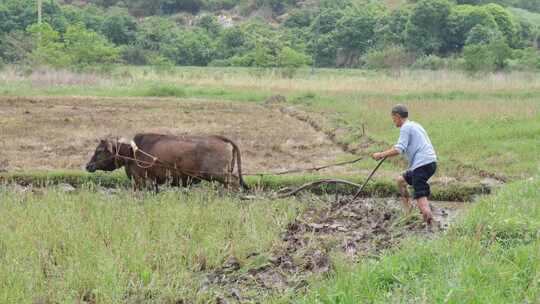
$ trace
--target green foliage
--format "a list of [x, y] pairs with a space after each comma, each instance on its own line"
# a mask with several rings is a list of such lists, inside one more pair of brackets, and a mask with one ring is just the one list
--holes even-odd
[[370, 69], [389, 69], [398, 70], [405, 67], [410, 66], [414, 61], [414, 56], [407, 50], [403, 47], [399, 46], [391, 46], [381, 49], [373, 49], [368, 52], [363, 58], [366, 67]]
[[56, 31], [47, 23], [42, 23], [41, 25], [35, 24], [28, 27], [27, 31], [31, 36], [33, 41], [37, 41], [37, 45], [30, 55], [31, 61], [39, 65], [49, 65], [55, 67], [67, 67], [71, 62], [71, 58], [65, 53], [65, 45], [60, 40], [60, 34]]
[[301, 28], [308, 27], [312, 24], [314, 16], [312, 11], [307, 9], [294, 9], [289, 12], [289, 13], [286, 20], [284, 21], [283, 26], [293, 28]]
[[101, 26], [101, 32], [113, 43], [118, 44], [128, 44], [134, 41], [137, 30], [137, 23], [135, 18], [130, 15], [125, 9], [117, 8], [113, 8], [108, 10], [107, 14]]
[[536, 0], [457, 0], [457, 3], [462, 4], [472, 4], [479, 5], [483, 4], [496, 3], [506, 7], [514, 7], [531, 11], [536, 12], [540, 12], [540, 3]]
[[538, 49], [530, 47], [532, 48], [528, 48], [521, 50], [517, 50], [513, 51], [513, 60], [510, 60], [509, 65], [510, 69], [523, 70], [530, 70], [528, 71], [540, 70], [540, 52]]
[[[61, 37], [54, 43], [60, 43], [67, 50], [64, 38], [69, 28], [82, 23], [86, 30], [97, 35], [93, 38], [83, 35], [84, 39], [96, 40], [98, 44], [93, 50], [103, 52], [105, 60], [98, 60], [96, 55], [87, 61], [106, 63], [115, 62], [121, 57], [125, 63], [142, 65], [161, 57], [176, 65], [201, 66], [211, 65], [228, 66], [279, 67], [279, 53], [286, 47], [314, 59], [314, 65], [318, 67], [352, 67], [361, 65], [363, 56], [369, 52], [373, 63], [384, 56], [376, 50], [390, 49], [394, 46], [403, 47], [420, 55], [432, 54], [444, 57], [457, 57], [468, 44], [488, 44], [499, 39], [501, 34], [512, 49], [523, 49], [540, 44], [540, 19], [533, 13], [492, 3], [484, 5], [486, 1], [457, 1], [470, 4], [455, 5], [451, 0], [420, 0], [401, 5], [391, 12], [380, 1], [364, 0], [321, 0], [319, 4], [298, 4], [296, 0], [162, 0], [154, 1], [132, 0], [95, 0], [83, 5], [59, 4], [72, 2], [44, 1], [43, 20]], [[32, 61], [49, 62], [55, 66], [75, 65], [88, 66], [88, 62], [72, 59], [85, 52], [80, 48], [60, 58], [44, 58], [57, 53], [57, 47], [40, 45], [22, 32], [36, 21], [35, 0], [6, 0], [0, 3], [0, 58], [7, 63]], [[212, 12], [225, 8], [237, 8], [247, 5], [250, 10], [268, 11], [271, 7], [277, 20], [284, 20], [280, 26], [273, 26], [261, 19], [253, 18], [224, 27]], [[192, 18], [189, 13], [200, 10], [210, 10]], [[521, 0], [501, 1], [503, 5], [513, 5]], [[116, 50], [107, 56], [108, 47], [112, 47]], [[375, 64], [370, 66], [387, 66], [388, 64]], [[37, 47], [41, 48], [41, 52], [34, 52]]]
[[483, 7], [467, 5], [458, 5], [453, 8], [448, 20], [448, 25], [450, 29], [450, 36], [448, 39], [448, 48], [452, 51], [460, 51], [467, 42], [466, 41], [470, 34], [473, 28], [483, 27], [481, 29], [488, 29], [492, 31], [497, 31], [498, 26], [492, 14], [488, 10]]
[[463, 56], [465, 60], [465, 69], [472, 72], [484, 70], [493, 70], [495, 66], [495, 59], [489, 48], [485, 45], [472, 44], [465, 47], [463, 51]]
[[214, 56], [214, 46], [211, 39], [205, 30], [199, 29], [190, 30], [186, 29], [179, 29], [174, 32], [174, 38], [170, 41], [163, 44], [162, 53], [168, 58], [169, 58], [177, 64], [183, 65], [206, 66]]
[[405, 31], [407, 23], [409, 19], [412, 12], [412, 6], [408, 5], [402, 5], [396, 9], [391, 12], [387, 23], [384, 28], [381, 29], [382, 37], [378, 38], [389, 44], [394, 44], [405, 45], [406, 39]]
[[479, 45], [488, 44], [494, 41], [503, 39], [502, 34], [496, 27], [491, 27], [479, 24], [472, 28], [469, 32], [467, 36], [466, 43], [468, 45], [477, 44]]
[[149, 63], [149, 58], [150, 52], [135, 44], [126, 45], [121, 47], [121, 57], [124, 62], [128, 64], [135, 65], [144, 65]]
[[428, 55], [434, 53], [442, 53], [446, 44], [446, 40], [448, 36], [448, 19], [451, 12], [451, 3], [447, 0], [421, 0], [416, 3], [412, 9], [411, 15], [406, 26], [406, 33], [407, 45], [411, 50]]
[[486, 44], [475, 44], [467, 45], [464, 49], [463, 56], [465, 60], [465, 68], [470, 71], [480, 71], [482, 70], [486, 71], [505, 68], [512, 55], [511, 47], [509, 47], [504, 39], [499, 39]]
[[448, 66], [446, 62], [445, 59], [438, 56], [432, 54], [432, 55], [423, 56], [417, 59], [415, 63], [412, 66], [413, 69], [438, 70], [442, 69]]
[[[148, 64], [149, 64], [158, 72], [171, 72], [174, 66], [174, 62], [172, 60], [157, 53], [150, 53], [146, 59], [147, 59]], [[154, 87], [152, 88], [148, 91], [153, 92]], [[145, 96], [149, 96], [147, 95], [145, 94]]]
[[105, 66], [118, 61], [120, 53], [120, 50], [112, 45], [102, 36], [95, 32], [86, 29], [84, 25], [80, 24], [76, 24], [68, 27], [63, 37], [65, 48], [65, 53], [68, 58], [70, 58], [70, 66], [83, 69], [92, 67], [96, 65], [101, 65]]
[[144, 95], [148, 97], [184, 97], [186, 96], [186, 92], [180, 87], [176, 85], [170, 84], [156, 84], [154, 85], [153, 85], [145, 91]]
[[136, 39], [139, 44], [139, 46], [147, 50], [154, 51], [159, 51], [168, 43], [174, 38], [175, 31], [177, 27], [175, 23], [165, 18], [159, 17], [149, 17], [144, 20], [140, 25], [136, 35]]
[[342, 17], [336, 22], [335, 39], [337, 47], [341, 49], [344, 54], [342, 55], [347, 57], [346, 62], [354, 62], [356, 58], [362, 55], [371, 47], [376, 44], [376, 32], [381, 22], [385, 19], [386, 11], [383, 5], [373, 3], [369, 3], [361, 6], [353, 6], [345, 11]]
[[[99, 32], [105, 19], [107, 15], [104, 9], [100, 7], [93, 5], [87, 5], [81, 8], [74, 6], [68, 6], [63, 6], [63, 14], [68, 24], [82, 23], [89, 29], [96, 32]], [[60, 31], [66, 31], [64, 29]]]
[[311, 64], [311, 58], [306, 55], [296, 51], [289, 47], [285, 47], [278, 53], [278, 66], [288, 68], [298, 68], [306, 65]]
[[483, 7], [492, 15], [500, 30], [504, 36], [508, 45], [513, 46], [513, 47], [518, 45], [520, 41], [518, 33], [519, 33], [519, 23], [517, 23], [514, 17], [505, 9], [501, 6], [496, 4], [489, 4]]
[[105, 38], [97, 33], [86, 29], [83, 24], [78, 24], [69, 26], [63, 36], [52, 28], [49, 24], [44, 23], [41, 25], [33, 25], [28, 28], [27, 32], [32, 36], [33, 40], [38, 41], [37, 46], [31, 53], [32, 61], [38, 64], [50, 65], [56, 67], [82, 69], [92, 68], [107, 65], [118, 61], [120, 50], [114, 47], [107, 42]]
[[218, 22], [216, 17], [208, 14], [206, 14], [201, 16], [196, 25], [204, 29], [213, 37], [218, 37], [222, 29], [220, 24]]
[[311, 58], [304, 54], [298, 52], [293, 49], [288, 47], [284, 47], [279, 53], [277, 59], [279, 67], [283, 69], [283, 74], [285, 77], [292, 78], [296, 72], [297, 69], [301, 67], [311, 63]]

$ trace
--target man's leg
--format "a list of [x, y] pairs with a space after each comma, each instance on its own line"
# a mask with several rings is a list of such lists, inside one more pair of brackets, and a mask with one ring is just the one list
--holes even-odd
[[414, 197], [417, 201], [417, 204], [423, 216], [424, 221], [429, 225], [431, 225], [433, 221], [433, 217], [431, 209], [428, 201], [428, 197], [431, 193], [430, 188], [428, 181], [435, 172], [436, 170], [436, 163], [432, 163], [421, 167], [414, 170], [412, 177], [412, 183], [415, 190]]
[[404, 212], [406, 216], [410, 215], [413, 206], [412, 205], [410, 201], [410, 197], [408, 189], [408, 184], [406, 180], [403, 176], [399, 175], [396, 179], [401, 196], [401, 200]]
[[426, 196], [424, 196], [417, 199], [417, 204], [423, 216], [424, 221], [429, 225], [431, 225], [433, 221], [433, 217], [432, 213], [428, 200]]

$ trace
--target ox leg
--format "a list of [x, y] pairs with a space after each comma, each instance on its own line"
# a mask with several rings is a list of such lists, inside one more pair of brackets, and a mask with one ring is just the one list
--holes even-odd
[[132, 181], [132, 191], [135, 192], [140, 191], [142, 189], [141, 184], [141, 182], [139, 178], [138, 177], [134, 177]]

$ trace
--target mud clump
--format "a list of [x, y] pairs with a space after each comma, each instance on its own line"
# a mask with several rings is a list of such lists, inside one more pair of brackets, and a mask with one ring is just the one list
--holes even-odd
[[273, 95], [266, 99], [263, 104], [266, 106], [277, 104], [283, 104], [287, 102], [287, 100], [285, 96], [279, 95]]
[[327, 274], [332, 270], [332, 256], [339, 255], [353, 263], [367, 257], [378, 257], [384, 250], [397, 246], [404, 237], [413, 234], [431, 234], [419, 217], [403, 218], [397, 200], [392, 198], [386, 199], [365, 199], [360, 203], [352, 204], [348, 198], [332, 203], [325, 202], [314, 196], [302, 198], [311, 206], [287, 226], [281, 237], [281, 242], [267, 253], [253, 253], [243, 259], [242, 266], [236, 258], [227, 258], [222, 267], [206, 275], [204, 292], [215, 292], [217, 299], [231, 303], [246, 303], [257, 302], [269, 296], [305, 291], [308, 279]]

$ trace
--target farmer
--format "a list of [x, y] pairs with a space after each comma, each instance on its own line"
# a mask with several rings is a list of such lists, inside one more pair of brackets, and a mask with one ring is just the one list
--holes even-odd
[[406, 215], [410, 214], [413, 207], [410, 201], [407, 185], [412, 185], [414, 189], [414, 194], [413, 198], [417, 201], [417, 205], [422, 213], [425, 222], [430, 226], [433, 221], [433, 216], [427, 199], [430, 194], [430, 187], [427, 182], [431, 176], [433, 176], [437, 168], [435, 152], [427, 133], [421, 125], [415, 122], [408, 120], [408, 110], [404, 105], [398, 104], [392, 108], [391, 115], [394, 123], [396, 127], [400, 128], [400, 134], [398, 142], [395, 146], [383, 152], [375, 153], [372, 155], [373, 159], [378, 160], [388, 157], [392, 157], [404, 153], [406, 154], [409, 162], [409, 168], [401, 175], [397, 177], [397, 182], [402, 198], [402, 203]]

